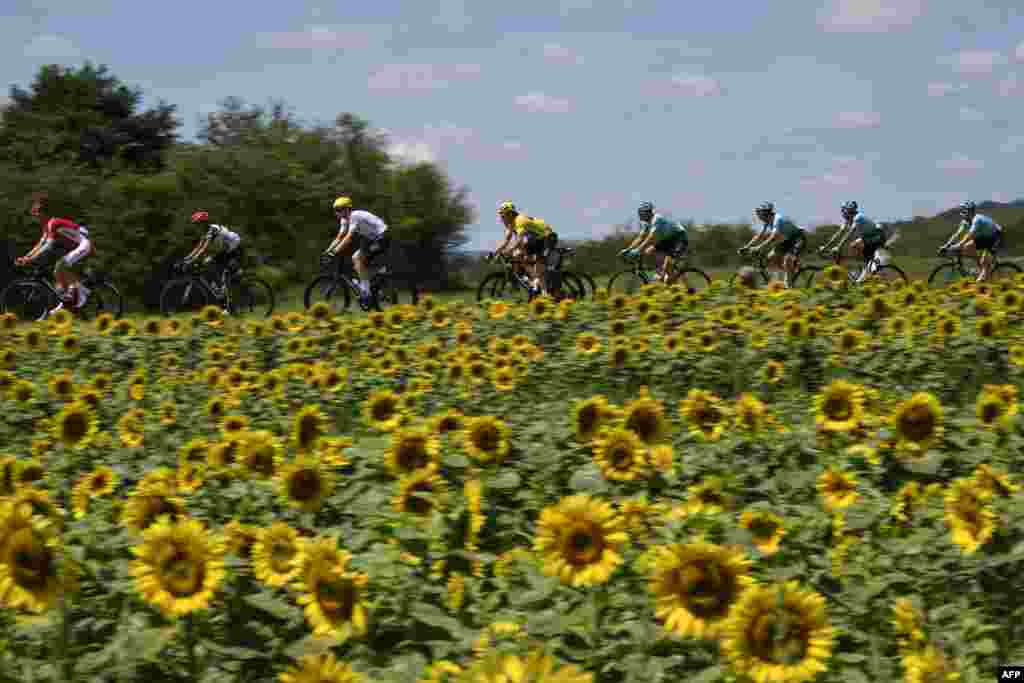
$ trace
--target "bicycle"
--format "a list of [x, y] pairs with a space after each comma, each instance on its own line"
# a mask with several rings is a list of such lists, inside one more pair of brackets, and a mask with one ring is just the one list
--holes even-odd
[[[26, 271], [25, 275], [17, 278], [0, 291], [0, 311], [13, 313], [21, 320], [43, 320], [62, 299], [51, 281], [49, 270], [44, 266], [34, 263], [29, 263], [22, 266], [13, 266]], [[120, 318], [124, 310], [123, 297], [106, 272], [86, 268], [80, 282], [90, 291], [87, 300], [81, 308], [67, 308], [69, 312], [84, 319], [89, 319], [104, 313], [109, 313], [116, 318]]]
[[[755, 274], [760, 276], [765, 285], [773, 279], [768, 268], [767, 260], [768, 256], [766, 252], [762, 251], [755, 252], [745, 251], [740, 254], [745, 261], [755, 261]], [[735, 288], [738, 283], [742, 271], [746, 266], [742, 266], [740, 269], [732, 274], [728, 283], [730, 288]]]
[[[846, 275], [848, 283], [852, 286], [862, 283], [861, 276], [868, 269], [869, 278], [891, 283], [907, 284], [909, 280], [904, 271], [896, 265], [882, 262], [879, 252], [883, 250], [894, 240], [890, 240], [876, 250], [869, 261], [858, 267], [849, 269]], [[794, 278], [795, 283], [805, 282], [803, 286], [809, 288], [813, 286], [816, 278], [824, 271], [825, 267], [814, 265], [800, 267]], [[835, 265], [839, 266], [844, 258], [841, 252], [833, 250], [831, 254], [831, 259]], [[825, 252], [819, 249], [818, 254], [825, 257]]]
[[[609, 279], [608, 288], [609, 292], [615, 292], [617, 283], [621, 292], [627, 294], [633, 294], [645, 285], [660, 279], [659, 272], [644, 269], [642, 255], [631, 255], [621, 254], [622, 259], [631, 265], [627, 269], [617, 272]], [[690, 293], [696, 292], [700, 288], [708, 287], [711, 283], [711, 277], [701, 270], [688, 265], [686, 253], [677, 252], [671, 256], [673, 260], [668, 279], [681, 278], [687, 284], [687, 288]], [[693, 286], [690, 276], [697, 280], [697, 287]]]
[[[346, 312], [350, 306], [353, 295], [360, 304], [360, 308], [365, 311], [373, 310], [380, 311], [387, 307], [398, 304], [398, 292], [394, 284], [388, 265], [370, 266], [373, 271], [371, 276], [369, 302], [364, 303], [360, 298], [361, 293], [357, 277], [344, 269], [344, 262], [340, 257], [324, 255], [321, 259], [321, 274], [312, 280], [305, 290], [303, 299], [304, 305], [307, 310], [319, 302], [327, 303], [335, 313]], [[414, 288], [413, 295], [414, 304], [416, 300]]]
[[160, 308], [163, 315], [167, 316], [185, 312], [194, 312], [211, 305], [219, 305], [232, 315], [255, 313], [269, 317], [275, 308], [275, 297], [272, 287], [260, 278], [245, 274], [241, 267], [226, 268], [221, 270], [218, 282], [207, 277], [208, 270], [194, 264], [179, 263], [173, 269], [182, 276], [173, 278], [164, 285], [160, 297]]
[[[491, 273], [484, 278], [477, 290], [477, 301], [481, 302], [490, 299], [509, 298], [530, 301], [537, 295], [532, 290], [531, 280], [524, 270], [524, 259], [492, 254], [487, 260], [497, 260], [503, 267], [502, 272]], [[546, 272], [549, 294], [556, 300], [568, 299], [581, 300], [586, 297], [586, 286], [581, 277], [574, 272], [561, 270], [567, 256], [574, 254], [574, 249], [567, 247], [556, 247], [552, 252], [558, 257], [556, 263]]]
[[[929, 287], [941, 288], [958, 279], [963, 278], [977, 279], [979, 272], [977, 265], [973, 263], [965, 264], [961, 250], [943, 249], [939, 251], [939, 256], [946, 258], [947, 262], [939, 265], [932, 270], [928, 278]], [[997, 253], [993, 252], [993, 264], [987, 281], [1012, 277], [1022, 272], [1022, 268], [1017, 264], [1012, 262], [999, 262]]]

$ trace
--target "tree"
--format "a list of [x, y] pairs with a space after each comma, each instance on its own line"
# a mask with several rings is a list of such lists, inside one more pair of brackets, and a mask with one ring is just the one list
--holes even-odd
[[79, 69], [50, 65], [42, 67], [28, 90], [15, 86], [10, 89], [10, 102], [5, 109], [0, 134], [0, 159], [27, 169], [37, 168], [54, 163], [84, 163], [95, 169], [107, 162], [117, 160], [136, 170], [158, 169], [162, 166], [164, 153], [175, 143], [178, 123], [174, 115], [175, 107], [161, 102], [155, 109], [140, 111], [141, 91], [126, 85], [110, 74], [105, 66], [96, 67], [88, 63]]

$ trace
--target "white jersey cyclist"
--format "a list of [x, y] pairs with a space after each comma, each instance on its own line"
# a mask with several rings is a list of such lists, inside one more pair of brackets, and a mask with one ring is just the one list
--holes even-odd
[[351, 231], [355, 234], [370, 240], [375, 240], [380, 238], [387, 232], [388, 228], [386, 224], [382, 219], [368, 211], [364, 210], [353, 210], [347, 218], [339, 218], [339, 232], [346, 232]]

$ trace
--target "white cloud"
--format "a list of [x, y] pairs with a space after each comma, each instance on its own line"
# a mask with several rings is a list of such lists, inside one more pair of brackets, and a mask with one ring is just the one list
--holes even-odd
[[524, 95], [519, 95], [514, 98], [514, 104], [530, 112], [557, 113], [564, 113], [569, 111], [570, 107], [570, 99], [557, 97], [534, 91]]
[[34, 58], [48, 58], [71, 59], [79, 57], [82, 53], [75, 44], [65, 37], [54, 34], [47, 34], [35, 37], [23, 48], [23, 56]]
[[470, 64], [444, 65], [404, 63], [406, 64], [386, 64], [378, 68], [370, 75], [367, 85], [369, 89], [383, 91], [417, 91], [447, 88], [456, 79], [476, 76], [481, 73], [480, 65]]
[[869, 172], [869, 160], [845, 156], [836, 156], [829, 159], [822, 173], [818, 175], [806, 177], [800, 180], [800, 185], [807, 190], [816, 190], [827, 191], [831, 189], [863, 187]]
[[446, 27], [450, 31], [456, 33], [463, 33], [472, 23], [472, 19], [467, 10], [467, 4], [466, 0], [440, 0], [438, 12], [435, 16], [433, 22], [436, 25], [441, 25]]
[[427, 142], [423, 141], [408, 140], [394, 142], [388, 146], [387, 150], [389, 154], [403, 162], [412, 164], [419, 163], [433, 162], [436, 158], [433, 150]]
[[505, 141], [502, 145], [502, 149], [507, 152], [516, 153], [523, 151], [524, 147], [522, 143], [518, 141], [510, 140], [512, 141]]
[[1008, 97], [1017, 94], [1020, 90], [1022, 85], [1019, 78], [1016, 74], [1012, 74], [999, 81], [997, 85], [997, 91], [1000, 97]]
[[673, 90], [688, 96], [699, 97], [721, 95], [721, 88], [719, 82], [712, 78], [703, 75], [677, 74], [670, 79], [670, 85]]
[[963, 50], [954, 54], [940, 58], [939, 62], [949, 66], [959, 73], [968, 74], [987, 74], [992, 72], [996, 66], [1007, 63], [1006, 57], [996, 50]]
[[1004, 153], [1012, 154], [1024, 149], [1024, 135], [1015, 135], [1007, 139], [999, 150]]
[[870, 128], [879, 126], [881, 121], [881, 117], [879, 113], [875, 112], [853, 111], [845, 111], [837, 114], [835, 124], [839, 128], [853, 129], [854, 128]]
[[961, 173], [965, 173], [977, 171], [984, 167], [981, 161], [972, 159], [964, 155], [960, 154], [951, 158], [939, 161], [936, 166], [941, 170], [949, 172]]
[[984, 113], [976, 109], [969, 107], [960, 107], [959, 112], [959, 116], [962, 121], [973, 122], [979, 122], [983, 121], [987, 118]]
[[1020, 61], [1024, 61], [1024, 40], [1016, 47], [1015, 54], [1016, 59]]
[[301, 31], [274, 32], [262, 35], [262, 41], [266, 46], [277, 49], [325, 49], [329, 50], [365, 48], [373, 42], [387, 42], [392, 37], [393, 27], [384, 25], [368, 25], [348, 25], [342, 28], [334, 28], [324, 25], [312, 25]]
[[927, 89], [929, 97], [940, 97], [962, 90], [963, 90], [967, 87], [963, 84], [958, 85], [946, 82], [933, 82], [927, 84]]
[[578, 64], [582, 64], [584, 60], [581, 56], [577, 55], [570, 49], [559, 44], [549, 43], [543, 46], [542, 51], [545, 58], [551, 61], [560, 62], [570, 62]]
[[908, 27], [923, 11], [924, 0], [834, 0], [818, 14], [819, 27], [828, 32], [885, 32], [894, 29]]

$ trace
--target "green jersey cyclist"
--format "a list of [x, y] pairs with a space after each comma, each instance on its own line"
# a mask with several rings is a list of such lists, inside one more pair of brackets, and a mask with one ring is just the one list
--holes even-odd
[[648, 255], [653, 253], [661, 257], [657, 267], [659, 281], [672, 285], [679, 276], [672, 268], [674, 258], [685, 256], [688, 249], [688, 231], [682, 224], [671, 220], [661, 214], [655, 212], [654, 205], [650, 202], [643, 202], [638, 209], [641, 232], [628, 247], [620, 252], [621, 256], [633, 257], [641, 254]]
[[773, 203], [765, 202], [755, 210], [755, 214], [762, 224], [761, 230], [745, 245], [737, 251], [741, 255], [751, 251], [756, 253], [769, 244], [775, 244], [767, 260], [767, 265], [774, 271], [784, 270], [784, 282], [787, 287], [791, 286], [793, 277], [799, 265], [799, 257], [807, 243], [806, 231], [788, 218], [777, 212]]
[[990, 217], [977, 213], [977, 205], [972, 201], [966, 201], [960, 207], [961, 221], [956, 232], [939, 250], [939, 254], [943, 255], [949, 250], [962, 250], [965, 254], [976, 257], [979, 269], [978, 282], [986, 281], [990, 275], [994, 259], [993, 255], [1003, 244], [1003, 228]]

